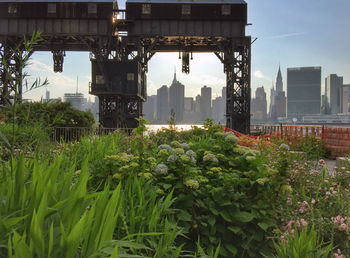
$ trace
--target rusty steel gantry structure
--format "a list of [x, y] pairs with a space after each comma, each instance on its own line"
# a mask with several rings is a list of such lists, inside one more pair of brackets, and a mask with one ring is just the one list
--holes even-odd
[[[251, 37], [244, 35], [247, 24], [247, 3], [243, 0], [127, 0], [125, 9], [119, 9], [116, 0], [17, 0], [0, 0], [0, 55], [6, 58], [11, 65], [17, 65], [12, 49], [22, 46], [24, 36], [29, 36], [35, 31], [42, 31], [42, 40], [36, 46], [34, 51], [52, 51], [55, 72], [62, 72], [65, 51], [87, 51], [91, 52], [92, 76], [89, 92], [99, 97], [99, 105], [100, 124], [105, 127], [116, 128], [135, 128], [139, 123], [134, 119], [142, 116], [142, 104], [146, 99], [148, 62], [156, 52], [179, 52], [182, 60], [182, 72], [189, 73], [192, 53], [201, 52], [213, 52], [223, 64], [227, 80], [227, 103], [226, 107], [227, 127], [248, 134], [250, 125], [250, 95]], [[12, 91], [6, 85], [6, 77], [15, 75], [8, 75], [0, 66], [1, 84], [1, 101], [4, 105], [8, 100], [6, 93]]]

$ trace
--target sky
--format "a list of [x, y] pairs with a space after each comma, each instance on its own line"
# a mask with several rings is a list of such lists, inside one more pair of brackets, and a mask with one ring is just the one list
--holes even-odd
[[[324, 78], [333, 73], [343, 76], [345, 84], [350, 84], [350, 0], [247, 0], [248, 6], [248, 23], [253, 24], [247, 27], [247, 35], [251, 35], [253, 39], [257, 38], [252, 47], [252, 62], [251, 66], [252, 82], [252, 98], [255, 94], [256, 87], [264, 86], [268, 96], [273, 83], [276, 79], [279, 64], [281, 67], [284, 87], [286, 91], [286, 72], [289, 67], [322, 66], [322, 90], [324, 86]], [[156, 94], [157, 89], [164, 85], [170, 85], [173, 79], [175, 68], [177, 72], [177, 79], [185, 85], [185, 97], [195, 97], [204, 85], [211, 87], [213, 98], [221, 95], [221, 90], [226, 82], [223, 66], [216, 56], [212, 53], [194, 54], [194, 59], [190, 63], [190, 74], [182, 74], [181, 69], [181, 61], [176, 53], [156, 53], [149, 63], [149, 71], [147, 75], [148, 95]], [[78, 76], [78, 90], [88, 97], [88, 85], [91, 78], [91, 69], [88, 53], [68, 52], [64, 62], [63, 73], [54, 73], [51, 53], [35, 52], [32, 57], [28, 72], [33, 77], [48, 78], [50, 83], [47, 88], [50, 92], [51, 98], [62, 97], [65, 92], [76, 92]], [[24, 94], [23, 98], [38, 100], [45, 97], [45, 88], [40, 88]], [[119, 0], [119, 6], [124, 7], [125, 0]]]

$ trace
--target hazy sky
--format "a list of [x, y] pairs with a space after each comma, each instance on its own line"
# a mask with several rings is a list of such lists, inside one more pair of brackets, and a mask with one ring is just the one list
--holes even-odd
[[[273, 79], [275, 82], [279, 63], [281, 64], [284, 87], [286, 90], [286, 68], [304, 66], [322, 66], [322, 87], [324, 87], [324, 78], [332, 72], [344, 77], [344, 83], [350, 83], [350, 0], [248, 0], [248, 22], [253, 24], [247, 27], [247, 35], [258, 38], [252, 47], [252, 92], [254, 96], [256, 87], [264, 86], [269, 94]], [[174, 67], [176, 67], [178, 80], [185, 85], [185, 95], [193, 97], [200, 93], [200, 89], [204, 84], [213, 88], [213, 97], [221, 95], [221, 89], [225, 84], [225, 75], [223, 71], [223, 66], [214, 54], [194, 54], [194, 59], [190, 64], [190, 75], [181, 74], [181, 61], [176, 53], [157, 54], [149, 61], [148, 84], [148, 95], [156, 94], [156, 90], [164, 84], [169, 86], [173, 79]], [[50, 82], [49, 89], [52, 97], [62, 96], [66, 92], [76, 92], [76, 78], [79, 77], [79, 91], [87, 96], [91, 70], [88, 53], [76, 53], [68, 52], [64, 64], [64, 72], [60, 74], [55, 74], [52, 69], [53, 61], [50, 53], [35, 53], [31, 61], [32, 65], [28, 69], [30, 74], [34, 77], [48, 78]], [[37, 89], [25, 94], [24, 98], [40, 99], [45, 96], [45, 89]], [[125, 0], [119, 0], [119, 4], [123, 7]]]

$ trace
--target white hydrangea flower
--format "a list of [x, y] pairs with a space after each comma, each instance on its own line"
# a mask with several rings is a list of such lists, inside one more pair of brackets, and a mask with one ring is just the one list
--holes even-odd
[[218, 160], [214, 154], [208, 153], [209, 154], [205, 154], [203, 157], [203, 161], [206, 162], [218, 163]]
[[166, 175], [168, 172], [168, 168], [164, 163], [160, 163], [160, 165], [159, 163], [155, 169], [155, 172], [159, 174]]

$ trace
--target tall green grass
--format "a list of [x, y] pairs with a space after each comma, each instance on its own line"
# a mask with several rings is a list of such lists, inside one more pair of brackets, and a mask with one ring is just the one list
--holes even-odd
[[170, 222], [171, 214], [172, 195], [166, 196], [157, 202], [153, 186], [144, 182], [136, 177], [129, 177], [125, 182], [120, 184], [112, 191], [107, 184], [100, 192], [92, 192], [88, 190], [89, 173], [87, 161], [83, 161], [81, 168], [78, 172], [74, 163], [68, 169], [67, 164], [63, 164], [64, 159], [62, 155], [51, 161], [26, 160], [22, 157], [12, 161], [15, 169], [12, 177], [10, 173], [10, 166], [6, 163], [2, 168], [0, 182], [0, 257], [113, 257], [177, 257], [181, 252], [181, 248], [175, 247], [175, 239], [180, 232], [175, 224]]

